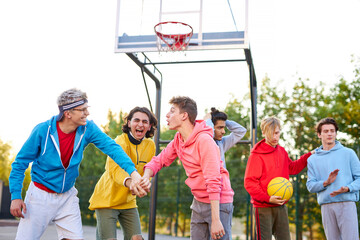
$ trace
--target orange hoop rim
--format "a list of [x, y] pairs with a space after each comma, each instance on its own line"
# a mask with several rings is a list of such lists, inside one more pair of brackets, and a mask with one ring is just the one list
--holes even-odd
[[[182, 51], [186, 49], [189, 44], [191, 38], [193, 34], [193, 28], [188, 24], [182, 22], [172, 21], [168, 21], [164, 22], [160, 22], [154, 26], [154, 30], [158, 39], [162, 41], [167, 47], [168, 48], [163, 48], [160, 43], [157, 44], [159, 51], [159, 52], [164, 51]], [[166, 33], [162, 33], [156, 29], [158, 28], [158, 27], [167, 24], [171, 24], [182, 25], [189, 28], [189, 32], [187, 33], [169, 33], [171, 34]]]
[[[184, 39], [188, 37], [191, 37], [193, 33], [193, 28], [188, 24], [181, 22], [171, 21], [167, 21], [165, 22], [161, 22], [155, 25], [154, 28], [155, 33], [161, 38], [170, 38], [174, 39], [178, 38], [180, 39]], [[157, 27], [165, 24], [180, 24], [190, 28], [191, 31], [189, 33], [181, 34], [165, 34], [160, 32], [156, 30]]]

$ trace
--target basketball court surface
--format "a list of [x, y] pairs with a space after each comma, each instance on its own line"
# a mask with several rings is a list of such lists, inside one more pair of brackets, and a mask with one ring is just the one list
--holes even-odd
[[[3, 240], [14, 240], [16, 235], [17, 225], [18, 221], [16, 220], [0, 220], [0, 239]], [[56, 230], [55, 225], [51, 224], [47, 229], [41, 238], [41, 240], [57, 240], [57, 234]], [[84, 235], [84, 239], [89, 240], [95, 240], [96, 238], [96, 228], [91, 226], [83, 226]], [[187, 240], [190, 238], [178, 237], [174, 237], [166, 235], [163, 235], [157, 234], [156, 237], [157, 240]], [[121, 230], [118, 229], [117, 232], [118, 239], [123, 239], [123, 235]], [[148, 239], [148, 237], [146, 233], [144, 233], [142, 237], [146, 240]]]

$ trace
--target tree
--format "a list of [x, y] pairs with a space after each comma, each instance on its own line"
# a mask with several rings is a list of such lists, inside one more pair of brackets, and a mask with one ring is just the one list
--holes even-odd
[[9, 184], [9, 177], [11, 169], [11, 163], [13, 160], [10, 153], [11, 147], [11, 145], [7, 143], [4, 143], [0, 138], [0, 180], [2, 180], [3, 181], [5, 186], [8, 186]]
[[[10, 151], [11, 149], [11, 145], [0, 140], [0, 180], [2, 180], [3, 181], [5, 186], [9, 186], [9, 177], [11, 170], [11, 165], [15, 158], [11, 155]], [[25, 172], [25, 174], [22, 191], [22, 197], [24, 200], [26, 192], [31, 181], [30, 172], [30, 166]]]
[[353, 62], [356, 63], [354, 73], [354, 78], [350, 83], [343, 78], [341, 78], [339, 82], [332, 89], [330, 96], [332, 107], [331, 111], [339, 126], [341, 132], [345, 132], [348, 136], [343, 142], [346, 146], [353, 147], [357, 152], [360, 156], [360, 126], [359, 122], [360, 116], [360, 58], [354, 59], [353, 58]]

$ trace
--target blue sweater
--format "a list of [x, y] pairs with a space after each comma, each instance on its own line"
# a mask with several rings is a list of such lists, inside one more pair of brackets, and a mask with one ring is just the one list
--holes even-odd
[[[229, 135], [223, 136], [221, 140], [215, 140], [215, 141], [218, 146], [220, 150], [220, 155], [223, 162], [223, 167], [226, 168], [225, 156], [225, 152], [227, 151], [243, 138], [246, 133], [247, 130], [243, 126], [236, 122], [231, 120], [226, 120], [225, 122], [226, 126], [231, 133]], [[206, 119], [206, 124], [214, 129], [214, 125], [211, 119]]]
[[17, 199], [21, 199], [21, 194], [24, 177], [24, 172], [32, 161], [31, 175], [31, 179], [58, 193], [62, 193], [68, 191], [75, 183], [75, 181], [79, 174], [79, 166], [83, 156], [83, 151], [88, 144], [92, 143], [103, 152], [108, 155], [122, 168], [129, 174], [136, 170], [132, 161], [118, 144], [98, 128], [93, 121], [87, 121], [86, 126], [79, 126], [76, 131], [73, 153], [68, 167], [64, 169], [60, 156], [60, 151], [58, 135], [56, 125], [56, 115], [48, 121], [38, 124], [33, 130], [30, 136], [20, 150], [12, 164], [12, 168], [9, 179], [9, 185], [12, 200]]
[[[315, 150], [315, 154], [311, 155], [308, 160], [308, 179], [306, 184], [309, 191], [313, 193], [317, 193], [317, 200], [320, 205], [328, 203], [351, 201], [359, 201], [360, 179], [360, 163], [358, 158], [354, 151], [351, 149], [345, 147], [339, 142], [337, 140], [334, 147], [328, 151], [323, 150], [323, 146]], [[335, 181], [331, 184], [325, 187], [323, 186], [323, 182], [327, 180], [330, 173], [338, 168], [339, 171]], [[329, 196], [333, 191], [338, 190], [343, 186], [349, 188], [349, 192], [343, 193], [333, 197]]]

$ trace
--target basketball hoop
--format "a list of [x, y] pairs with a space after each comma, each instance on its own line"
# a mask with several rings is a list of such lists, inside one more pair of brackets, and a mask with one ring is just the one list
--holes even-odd
[[193, 28], [189, 25], [185, 23], [179, 22], [169, 21], [167, 22], [161, 22], [154, 26], [154, 30], [156, 34], [157, 38], [157, 45], [159, 52], [176, 51], [185, 51], [189, 44], [191, 38], [193, 34]]

